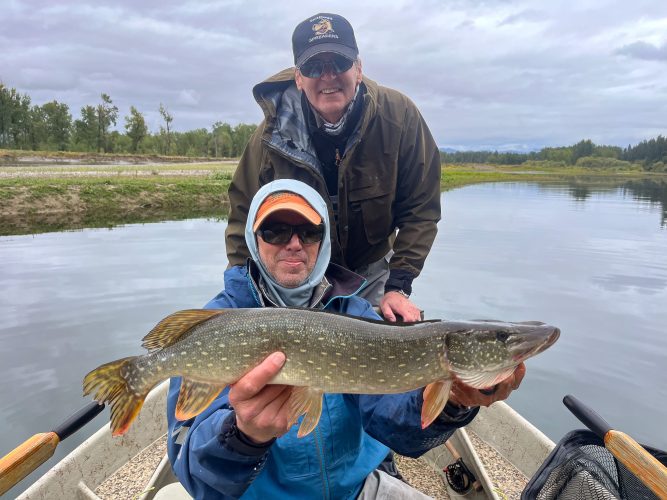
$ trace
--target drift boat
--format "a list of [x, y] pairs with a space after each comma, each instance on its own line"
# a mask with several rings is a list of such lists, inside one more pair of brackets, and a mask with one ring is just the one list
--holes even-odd
[[[168, 382], [164, 382], [151, 391], [137, 420], [126, 434], [121, 437], [112, 437], [109, 423], [105, 425], [47, 472], [19, 496], [18, 500], [48, 500], [58, 498], [100, 500], [96, 490], [132, 459], [145, 450], [164, 442], [167, 431], [165, 413]], [[458, 454], [477, 480], [476, 486], [479, 490], [470, 488], [464, 498], [500, 500], [504, 496], [493, 482], [469, 435], [470, 431], [499, 454], [507, 462], [528, 478], [532, 477], [555, 446], [553, 442], [529, 422], [503, 402], [498, 402], [487, 408], [482, 408], [477, 417], [465, 428], [457, 430], [446, 445], [432, 449], [421, 458], [446, 481], [443, 469], [454, 462]], [[140, 500], [164, 500], [188, 498], [172, 472], [168, 461], [165, 455], [145, 485], [131, 497]], [[454, 498], [458, 495], [449, 488], [450, 497]], [[122, 485], [116, 485], [113, 489], [122, 492]], [[130, 495], [119, 494], [117, 498], [129, 498]]]

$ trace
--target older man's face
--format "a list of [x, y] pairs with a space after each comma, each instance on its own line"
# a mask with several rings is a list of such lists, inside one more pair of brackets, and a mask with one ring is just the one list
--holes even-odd
[[[325, 70], [319, 78], [308, 78], [296, 70], [295, 79], [298, 89], [304, 91], [311, 106], [329, 123], [336, 123], [343, 115], [346, 108], [354, 96], [356, 87], [362, 81], [362, 72], [361, 61], [357, 60], [348, 71], [338, 74], [334, 73], [330, 64], [325, 64]], [[329, 53], [322, 53], [314, 56], [309, 60], [316, 59], [329, 63], [336, 55]]]
[[[302, 243], [297, 234], [293, 234], [289, 242], [285, 244], [270, 244], [264, 241], [261, 236], [257, 236], [257, 243], [260, 258], [266, 269], [278, 284], [287, 288], [294, 288], [303, 283], [313, 270], [316, 262], [321, 242], [309, 244]], [[308, 224], [306, 219], [294, 212], [288, 211], [280, 211], [269, 216], [262, 226], [273, 223], [282, 223], [292, 225]]]

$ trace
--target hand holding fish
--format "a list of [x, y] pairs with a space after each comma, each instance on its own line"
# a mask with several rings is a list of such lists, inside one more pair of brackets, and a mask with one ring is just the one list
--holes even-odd
[[409, 298], [398, 292], [390, 291], [385, 294], [382, 298], [379, 305], [380, 309], [385, 320], [391, 322], [397, 322], [396, 314], [400, 316], [404, 322], [415, 322], [421, 320], [421, 312], [409, 299]]
[[280, 384], [276, 385], [267, 384], [279, 373], [285, 362], [285, 355], [281, 352], [276, 352], [269, 356], [261, 363], [231, 386], [229, 400], [235, 411], [237, 428], [251, 440], [257, 443], [265, 443], [288, 432], [292, 424], [289, 417], [287, 402], [292, 392], [292, 386]]
[[513, 391], [518, 389], [526, 373], [526, 368], [524, 363], [519, 364], [511, 375], [491, 389], [485, 392], [467, 385], [455, 378], [452, 385], [449, 396], [449, 402], [454, 405], [471, 407], [480, 406], [489, 406], [498, 401], [502, 401], [508, 398]]

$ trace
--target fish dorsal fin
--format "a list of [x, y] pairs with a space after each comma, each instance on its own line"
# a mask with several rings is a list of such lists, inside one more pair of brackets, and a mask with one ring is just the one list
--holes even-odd
[[167, 347], [173, 344], [181, 338], [181, 336], [195, 326], [213, 317], [224, 313], [224, 310], [214, 309], [191, 309], [179, 311], [168, 316], [160, 321], [142, 340], [142, 346], [150, 351]]

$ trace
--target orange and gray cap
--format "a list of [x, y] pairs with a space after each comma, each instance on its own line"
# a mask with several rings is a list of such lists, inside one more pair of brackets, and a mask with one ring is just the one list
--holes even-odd
[[301, 196], [292, 192], [286, 191], [271, 193], [264, 199], [257, 212], [257, 215], [253, 224], [253, 232], [256, 232], [263, 222], [271, 215], [280, 211], [290, 211], [299, 214], [312, 224], [317, 225], [322, 224], [322, 219], [318, 212]]

